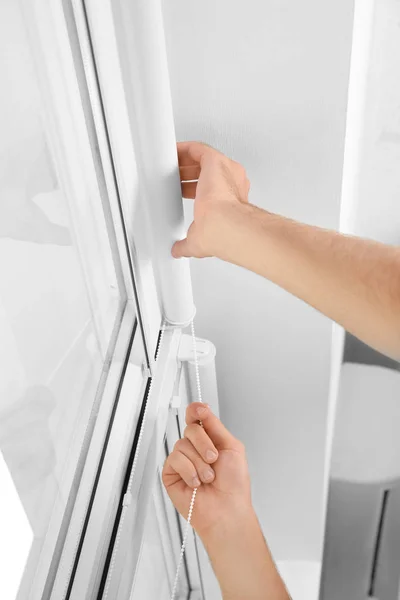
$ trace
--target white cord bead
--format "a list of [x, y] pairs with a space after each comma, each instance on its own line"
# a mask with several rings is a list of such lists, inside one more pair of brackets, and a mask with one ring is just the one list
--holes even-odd
[[[190, 528], [191, 520], [195, 501], [197, 492], [197, 488], [194, 488], [189, 509], [187, 521], [179, 558], [175, 578], [171, 596], [171, 600], [175, 600], [179, 579], [179, 575], [183, 560], [188, 536]], [[203, 402], [201, 389], [199, 367], [194, 324], [192, 319], [191, 325], [191, 329], [193, 345], [197, 392], [197, 398], [199, 402]]]

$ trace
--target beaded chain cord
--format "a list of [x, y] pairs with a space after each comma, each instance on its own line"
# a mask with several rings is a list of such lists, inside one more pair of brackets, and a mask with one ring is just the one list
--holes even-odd
[[[197, 487], [193, 491], [189, 509], [188, 516], [182, 543], [174, 584], [171, 596], [171, 600], [175, 600], [179, 578], [179, 575], [183, 560], [188, 536], [190, 529], [191, 520], [195, 501], [197, 492]], [[191, 331], [192, 335], [195, 369], [196, 379], [197, 397], [197, 401], [203, 402], [201, 389], [199, 367], [196, 343], [194, 323], [192, 319], [191, 326]]]

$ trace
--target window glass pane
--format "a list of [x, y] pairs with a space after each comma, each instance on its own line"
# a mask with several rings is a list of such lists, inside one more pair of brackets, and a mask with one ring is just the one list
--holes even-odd
[[[157, 510], [153, 498], [147, 514], [145, 532], [139, 560], [131, 595], [130, 600], [140, 600], [144, 598], [153, 598], [169, 600], [172, 590], [175, 573], [168, 569], [167, 558], [166, 553], [174, 551], [172, 545], [167, 548], [163, 545], [161, 529], [163, 526], [168, 527], [168, 523], [160, 522], [160, 519], [165, 519], [165, 514]], [[176, 596], [176, 600], [183, 600], [188, 598], [189, 588], [184, 563], [181, 568]], [[178, 525], [177, 520], [174, 524], [177, 529]]]
[[146, 529], [131, 596], [131, 600], [138, 600], [144, 598], [169, 598], [170, 594], [170, 588], [167, 569], [165, 562], [164, 557], [160, 534], [158, 527], [154, 504], [153, 500], [148, 511], [148, 515], [146, 521]]
[[[109, 364], [126, 301], [109, 220], [105, 216], [100, 194], [95, 192], [96, 172], [88, 168], [87, 157], [91, 147], [84, 149], [80, 138], [78, 150], [86, 151], [81, 173], [66, 171], [68, 150], [60, 151], [63, 140], [54, 135], [51, 119], [56, 116], [48, 112], [49, 95], [42, 85], [46, 78], [45, 67], [33, 59], [36, 50], [29, 41], [22, 5], [15, 0], [6, 0], [0, 4], [0, 78], [2, 82], [0, 105], [0, 359], [0, 515], [8, 515], [8, 523], [0, 520], [0, 559], [5, 566], [0, 579], [0, 598], [14, 599], [24, 571], [28, 580], [35, 572], [45, 537], [60, 526], [93, 408], [101, 396], [101, 382]], [[74, 179], [74, 186], [64, 186], [67, 178]], [[70, 149], [73, 145], [75, 132], [70, 130]], [[74, 158], [76, 165], [81, 159], [78, 153]], [[54, 59], [50, 51], [46, 60]]]

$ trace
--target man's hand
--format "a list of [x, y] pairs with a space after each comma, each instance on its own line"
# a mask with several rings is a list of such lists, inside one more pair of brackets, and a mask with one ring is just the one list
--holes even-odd
[[177, 144], [183, 198], [195, 199], [194, 212], [194, 220], [188, 231], [186, 239], [175, 243], [171, 252], [175, 258], [188, 257], [194, 257], [199, 258], [213, 256], [224, 257], [224, 237], [226, 237], [227, 219], [227, 214], [248, 203], [248, 196], [250, 185], [245, 169], [239, 164], [208, 145], [197, 142], [182, 142]]
[[[186, 417], [187, 426], [184, 432], [184, 437], [176, 443], [173, 451], [165, 463], [162, 475], [163, 482], [174, 505], [183, 517], [187, 518], [194, 487], [199, 487], [196, 498], [196, 507], [193, 513], [192, 525], [202, 538], [213, 528], [227, 520], [234, 521], [236, 516], [241, 518], [252, 512], [249, 472], [243, 444], [232, 435], [212, 412], [207, 404], [193, 403], [187, 408]], [[203, 427], [198, 423], [201, 419]]]
[[[207, 145], [195, 142], [178, 143], [178, 151], [183, 197], [195, 198], [194, 220], [189, 229], [187, 239], [175, 243], [171, 253], [176, 257], [197, 257], [214, 256], [259, 274], [301, 299], [341, 325], [345, 329], [375, 349], [399, 361], [400, 357], [400, 246], [391, 246], [300, 223], [258, 208], [248, 202], [249, 183], [243, 167]], [[184, 183], [192, 179], [198, 179], [198, 183]]]
[[[194, 487], [198, 487], [192, 518], [192, 525], [200, 536], [211, 560], [224, 600], [290, 600], [284, 584], [277, 571], [264, 538], [251, 502], [249, 473], [243, 444], [232, 435], [206, 405], [194, 402], [187, 408], [186, 419], [187, 425], [183, 439], [177, 442], [173, 451], [166, 461], [162, 474], [163, 482], [172, 501], [180, 514], [187, 518]], [[211, 477], [206, 476], [211, 469]]]

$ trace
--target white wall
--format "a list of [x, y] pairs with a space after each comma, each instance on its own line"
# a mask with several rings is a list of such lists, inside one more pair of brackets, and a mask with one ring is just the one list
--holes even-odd
[[347, 133], [343, 193], [343, 208], [341, 218], [341, 227], [344, 231], [394, 244], [400, 244], [400, 204], [399, 200], [400, 180], [399, 170], [400, 158], [400, 91], [399, 64], [400, 40], [399, 36], [400, 18], [400, 8], [397, 0], [357, 0], [357, 21], [363, 33], [358, 36], [357, 57], [352, 68], [352, 79], [355, 83], [350, 87], [349, 124]]
[[[341, 0], [335, 2], [274, 0], [240, 2], [232, 0], [205, 0], [200, 4], [191, 0], [170, 0], [163, 2], [177, 134], [178, 139], [197, 139], [210, 143], [246, 165], [252, 185], [250, 199], [255, 204], [308, 222], [330, 227], [338, 226], [347, 91], [352, 25], [352, 2]], [[260, 278], [237, 268], [211, 259], [192, 263], [195, 298], [198, 310], [197, 333], [216, 344], [222, 418], [228, 427], [246, 443], [253, 481], [255, 502], [263, 527], [277, 559], [319, 559], [322, 540], [322, 501], [324, 458], [329, 381], [331, 324], [312, 309]], [[191, 205], [187, 203], [187, 220], [191, 219]]]
[[[400, 4], [395, 0], [355, 0], [354, 30], [343, 180], [342, 207], [340, 225], [343, 231], [393, 244], [400, 244], [400, 82], [399, 78], [400, 56]], [[351, 598], [364, 594], [370, 580], [372, 552], [382, 500], [382, 491], [378, 487], [331, 480], [329, 488], [329, 510], [326, 527], [326, 548], [323, 571], [324, 599]], [[391, 492], [381, 540], [375, 594], [381, 598], [396, 598], [399, 585], [398, 561], [399, 557], [399, 505], [400, 492], [396, 490]], [[334, 349], [336, 358], [348, 362], [372, 365], [399, 370], [399, 364], [372, 350], [346, 333], [343, 353], [342, 340], [338, 339]], [[337, 363], [332, 370], [332, 412], [335, 411], [339, 386], [343, 372]], [[336, 452], [347, 422], [345, 413], [339, 410], [334, 429]], [[385, 456], [380, 456], [381, 464], [387, 466]], [[339, 458], [334, 454], [334, 463]]]

